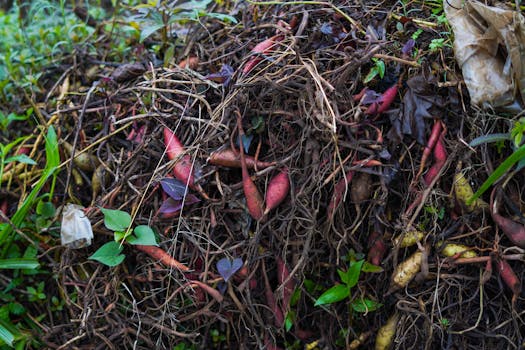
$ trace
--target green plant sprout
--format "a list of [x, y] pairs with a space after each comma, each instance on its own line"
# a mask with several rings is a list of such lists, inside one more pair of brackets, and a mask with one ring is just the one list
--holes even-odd
[[315, 302], [314, 306], [320, 306], [335, 303], [343, 300], [347, 298], [351, 300], [350, 305], [354, 311], [361, 313], [365, 313], [370, 311], [374, 311], [380, 308], [382, 304], [366, 297], [362, 297], [352, 300], [352, 288], [357, 285], [361, 272], [379, 272], [383, 270], [379, 267], [371, 264], [362, 259], [357, 261], [350, 261], [349, 268], [345, 271], [338, 269], [337, 271], [342, 284], [337, 284], [325, 291]]
[[377, 58], [371, 58], [374, 63], [374, 65], [364, 79], [363, 82], [365, 84], [371, 81], [378, 75], [381, 80], [384, 76], [386, 68], [385, 63], [381, 60]]
[[114, 241], [102, 245], [89, 259], [98, 261], [103, 264], [112, 267], [119, 265], [125, 259], [125, 255], [121, 253], [123, 249], [122, 243], [126, 242], [133, 245], [157, 245], [154, 231], [148, 225], [140, 225], [131, 230], [132, 219], [129, 213], [119, 210], [100, 208], [104, 216], [104, 223], [107, 228], [114, 232]]

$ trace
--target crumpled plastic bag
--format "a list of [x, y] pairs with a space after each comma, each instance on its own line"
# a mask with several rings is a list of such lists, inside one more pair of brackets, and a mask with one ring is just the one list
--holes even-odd
[[76, 249], [85, 247], [90, 245], [93, 238], [93, 233], [91, 223], [85, 214], [82, 206], [70, 203], [65, 205], [62, 215], [61, 232], [61, 244], [69, 248]]
[[525, 18], [516, 11], [504, 9], [504, 5], [492, 6], [487, 6], [476, 0], [449, 0], [443, 2], [445, 13], [454, 33], [454, 49], [456, 59], [462, 70], [463, 76], [473, 104], [483, 108], [495, 108], [513, 112], [521, 112], [525, 98]]

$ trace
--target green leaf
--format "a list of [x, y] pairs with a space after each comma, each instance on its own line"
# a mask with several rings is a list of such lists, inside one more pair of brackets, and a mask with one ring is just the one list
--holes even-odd
[[377, 302], [367, 298], [363, 298], [365, 299], [358, 299], [352, 302], [351, 305], [354, 311], [361, 313], [365, 313], [367, 312], [374, 311], [380, 308], [383, 304]]
[[294, 311], [291, 310], [287, 312], [284, 322], [285, 329], [286, 331], [290, 331], [295, 321], [296, 316]]
[[237, 24], [238, 22], [236, 18], [230, 15], [223, 14], [219, 13], [207, 13], [207, 16], [213, 18], [215, 18], [223, 22]]
[[134, 228], [134, 236], [130, 235], [127, 240], [130, 244], [137, 245], [150, 245], [157, 246], [157, 244], [154, 231], [150, 227], [146, 225], [140, 225]]
[[290, 306], [295, 306], [299, 302], [301, 295], [301, 289], [299, 288], [295, 288], [294, 292], [293, 292], [291, 297], [290, 298], [290, 303], [289, 301]]
[[106, 227], [110, 230], [115, 231], [126, 231], [131, 224], [131, 216], [126, 212], [119, 210], [106, 209], [101, 207], [100, 209], [104, 215], [104, 223]]
[[378, 273], [383, 272], [383, 269], [379, 266], [375, 265], [365, 261], [362, 267], [361, 271], [363, 272], [374, 273]]
[[386, 68], [384, 62], [380, 60], [379, 60], [375, 62], [377, 69], [380, 78], [382, 79], [384, 76]]
[[338, 269], [337, 272], [341, 280], [344, 284], [347, 284], [348, 282], [348, 277], [345, 271]]
[[525, 144], [515, 151], [499, 165], [489, 177], [466, 203], [468, 207], [485, 192], [488, 188], [502, 177], [515, 163], [519, 161], [525, 157]]
[[347, 274], [346, 281], [348, 288], [351, 288], [355, 286], [358, 282], [362, 267], [364, 263], [364, 260], [362, 260], [355, 262], [351, 263], [351, 264], [346, 274]]
[[123, 247], [117, 242], [112, 241], [105, 244], [98, 249], [94, 254], [89, 257], [89, 259], [98, 261], [108, 266], [113, 267], [118, 265], [125, 259], [125, 255], [121, 254]]
[[373, 66], [375, 67], [372, 67], [366, 77], [364, 78], [363, 83], [365, 84], [369, 82], [375, 78], [378, 74], [379, 73], [377, 67]]
[[56, 211], [54, 206], [52, 202], [39, 201], [37, 205], [36, 210], [37, 214], [44, 218], [51, 218], [55, 216]]
[[340, 301], [346, 298], [350, 295], [350, 291], [348, 287], [344, 284], [340, 284], [332, 287], [323, 293], [316, 301], [314, 305], [315, 306], [330, 304]]
[[12, 258], [10, 259], [0, 259], [0, 270], [3, 269], [35, 269], [39, 267], [39, 263], [36, 259], [32, 258]]
[[164, 24], [151, 24], [143, 29], [141, 32], [139, 41], [141, 43], [147, 38], [159, 30], [164, 27]]
[[7, 164], [13, 162], [18, 162], [31, 165], [35, 165], [38, 163], [26, 155], [24, 154], [19, 154], [21, 155], [16, 155], [8, 158], [4, 160], [4, 163]]

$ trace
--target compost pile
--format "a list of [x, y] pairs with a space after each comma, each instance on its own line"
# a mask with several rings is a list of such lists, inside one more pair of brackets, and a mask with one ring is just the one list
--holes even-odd
[[[45, 288], [57, 289], [66, 301], [61, 318], [43, 326], [42, 341], [51, 348], [172, 348], [231, 349], [337, 349], [372, 348], [380, 328], [389, 321], [394, 333], [383, 340], [397, 349], [448, 349], [519, 348], [523, 343], [523, 302], [519, 281], [523, 279], [523, 179], [521, 171], [513, 171], [472, 203], [466, 201], [512, 152], [511, 144], [482, 142], [473, 147], [468, 143], [481, 135], [508, 133], [512, 117], [472, 108], [449, 40], [436, 47], [448, 27], [431, 15], [432, 8], [416, 1], [409, 4], [343, 1], [331, 3], [261, 4], [240, 2], [223, 8], [239, 20], [237, 25], [207, 18], [193, 28], [170, 64], [146, 56], [114, 66], [97, 63], [100, 58], [79, 53], [61, 68], [62, 76], [50, 82], [49, 96], [61, 96], [57, 105], [48, 102], [43, 109], [57, 131], [64, 169], [58, 177], [56, 205], [74, 202], [85, 206], [95, 234], [93, 245], [79, 249], [62, 248], [58, 235], [42, 244], [41, 260], [55, 270]], [[123, 244], [124, 261], [113, 268], [88, 259], [100, 246], [115, 239], [113, 231], [107, 229], [101, 208], [126, 211], [133, 217], [133, 226], [146, 225], [156, 231], [157, 256], [142, 246]], [[90, 157], [84, 169], [71, 159], [72, 149]]]

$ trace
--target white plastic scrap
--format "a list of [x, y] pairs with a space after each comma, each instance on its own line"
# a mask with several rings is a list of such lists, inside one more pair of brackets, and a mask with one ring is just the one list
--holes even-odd
[[66, 204], [63, 210], [61, 229], [61, 242], [65, 247], [76, 249], [85, 247], [90, 245], [93, 238], [93, 233], [91, 224], [84, 212], [84, 207], [74, 204]]

